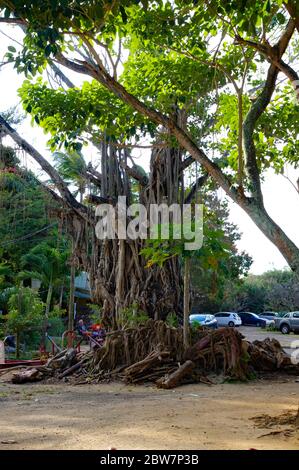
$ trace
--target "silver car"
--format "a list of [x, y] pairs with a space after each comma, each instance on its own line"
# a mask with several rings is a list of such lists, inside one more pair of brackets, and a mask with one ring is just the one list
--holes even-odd
[[242, 324], [241, 318], [239, 317], [237, 313], [231, 312], [219, 312], [214, 315], [217, 320], [218, 326], [228, 326], [230, 327], [241, 326]]
[[267, 312], [264, 312], [260, 314], [259, 313], [259, 317], [264, 319], [271, 320], [275, 321], [278, 317], [278, 313], [269, 311], [265, 311]]
[[284, 334], [288, 334], [291, 332], [299, 332], [299, 311], [294, 311], [296, 312], [291, 312], [286, 314], [281, 318], [276, 318], [275, 323], [277, 328]]

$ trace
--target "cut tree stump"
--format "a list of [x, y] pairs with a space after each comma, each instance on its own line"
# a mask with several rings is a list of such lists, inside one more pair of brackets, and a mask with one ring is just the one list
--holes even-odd
[[194, 362], [190, 360], [187, 360], [184, 364], [179, 367], [176, 371], [171, 374], [164, 377], [155, 382], [159, 388], [170, 389], [174, 388], [180, 384], [184, 378], [191, 374], [195, 366]]

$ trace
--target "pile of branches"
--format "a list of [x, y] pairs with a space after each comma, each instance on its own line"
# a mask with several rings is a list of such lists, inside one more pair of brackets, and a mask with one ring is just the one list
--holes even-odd
[[54, 377], [62, 379], [79, 371], [82, 373], [86, 373], [85, 365], [87, 365], [92, 355], [91, 350], [87, 353], [79, 353], [74, 347], [69, 349], [64, 349], [56, 355], [48, 360], [45, 365], [37, 366], [30, 368], [26, 368], [22, 367], [23, 370], [16, 372], [12, 375], [11, 382], [19, 384], [29, 382], [34, 382]]
[[129, 328], [108, 333], [104, 346], [85, 353], [79, 353], [74, 349], [65, 350], [49, 360], [44, 366], [15, 373], [12, 379], [13, 383], [22, 383], [26, 381], [34, 381], [54, 377], [61, 379], [72, 375], [77, 383], [89, 383], [107, 380], [116, 379], [135, 384], [147, 382], [153, 382], [160, 388], [173, 388], [180, 384], [201, 382], [212, 383], [209, 378], [209, 374], [217, 374], [230, 379], [243, 381], [249, 379], [255, 371], [271, 371], [286, 370], [292, 373], [299, 374], [299, 366], [293, 365], [289, 357], [284, 351], [278, 341], [268, 338], [263, 341], [248, 342], [236, 329], [228, 328], [220, 328], [214, 331], [206, 329], [198, 330], [191, 340], [191, 346], [185, 351], [183, 344], [183, 332], [181, 328], [174, 328], [167, 326], [164, 322], [149, 320], [145, 325], [133, 328]]

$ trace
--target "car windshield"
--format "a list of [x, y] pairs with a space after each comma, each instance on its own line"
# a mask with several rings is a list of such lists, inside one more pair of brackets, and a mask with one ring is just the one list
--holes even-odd
[[250, 312], [243, 312], [239, 315], [247, 315], [252, 316], [256, 318], [259, 318], [257, 314]]
[[205, 321], [207, 316], [208, 315], [203, 315], [197, 314], [199, 315], [191, 315], [190, 318], [191, 321]]

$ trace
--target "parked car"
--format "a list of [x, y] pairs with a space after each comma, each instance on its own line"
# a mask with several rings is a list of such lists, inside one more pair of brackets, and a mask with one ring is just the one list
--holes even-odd
[[208, 314], [193, 314], [189, 316], [189, 322], [191, 325], [197, 323], [203, 326], [215, 329], [219, 326], [216, 319], [214, 315]]
[[299, 332], [299, 311], [294, 311], [296, 312], [291, 312], [286, 314], [281, 318], [277, 318], [275, 321], [276, 327], [284, 334], [288, 334], [291, 332]]
[[278, 318], [278, 313], [276, 312], [266, 311], [268, 312], [264, 312], [260, 314], [259, 313], [259, 317], [264, 319], [273, 320], [275, 323], [275, 319]]
[[226, 326], [233, 327], [242, 325], [242, 323], [241, 319], [237, 313], [229, 312], [219, 312], [214, 315], [217, 321], [219, 327], [220, 326]]
[[264, 328], [272, 326], [276, 325], [275, 324], [274, 320], [270, 320], [262, 318], [260, 318], [257, 314], [250, 312], [240, 312], [242, 313], [238, 313], [238, 314], [242, 321], [242, 325], [252, 326], [256, 326]]

